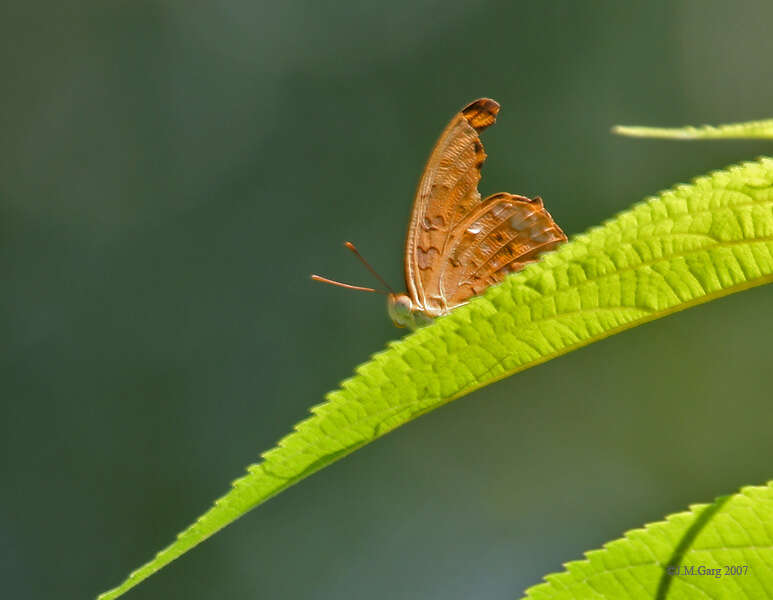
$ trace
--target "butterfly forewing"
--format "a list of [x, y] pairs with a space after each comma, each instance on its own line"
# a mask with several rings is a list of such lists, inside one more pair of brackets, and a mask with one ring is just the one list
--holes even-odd
[[444, 314], [494, 283], [501, 281], [507, 273], [518, 270], [535, 259], [537, 254], [549, 250], [567, 239], [544, 208], [541, 200], [501, 193], [482, 200], [477, 188], [486, 156], [478, 133], [494, 123], [500, 105], [491, 99], [479, 99], [466, 107], [451, 120], [434, 147], [419, 183], [406, 243], [405, 270], [408, 291], [416, 308], [430, 316]]

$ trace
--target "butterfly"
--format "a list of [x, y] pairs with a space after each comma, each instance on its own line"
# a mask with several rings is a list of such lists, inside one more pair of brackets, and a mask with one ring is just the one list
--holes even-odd
[[396, 326], [416, 329], [464, 304], [490, 286], [501, 282], [508, 273], [516, 272], [565, 241], [567, 237], [545, 208], [540, 196], [533, 199], [508, 193], [497, 193], [482, 199], [477, 187], [481, 177], [481, 169], [487, 156], [478, 133], [495, 123], [500, 107], [494, 99], [482, 98], [469, 104], [453, 117], [434, 146], [419, 182], [407, 234], [404, 259], [407, 293], [398, 294], [378, 275], [350, 242], [345, 243], [389, 291], [346, 284], [315, 275], [314, 280], [357, 290], [387, 294], [389, 315]]

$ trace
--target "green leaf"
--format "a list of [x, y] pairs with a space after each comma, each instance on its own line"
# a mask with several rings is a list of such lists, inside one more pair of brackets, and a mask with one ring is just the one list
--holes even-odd
[[634, 137], [664, 138], [685, 140], [731, 138], [743, 138], [747, 139], [758, 138], [773, 138], [773, 119], [730, 124], [724, 124], [716, 126], [706, 125], [699, 127], [688, 126], [680, 128], [670, 128], [635, 126], [616, 126], [611, 130], [617, 134]]
[[697, 179], [692, 185], [682, 185], [638, 205], [569, 242], [447, 316], [403, 338], [356, 369], [356, 375], [342, 383], [340, 389], [327, 395], [327, 402], [312, 408], [312, 417], [297, 424], [294, 431], [263, 455], [263, 462], [248, 467], [248, 474], [232, 483], [234, 487], [171, 544], [114, 589], [99, 597], [103, 600], [115, 598], [254, 507], [311, 474], [416, 417], [480, 387], [610, 335], [700, 303], [773, 280], [773, 159], [765, 158]]
[[586, 553], [587, 560], [566, 563], [566, 572], [546, 576], [546, 582], [527, 589], [525, 597], [534, 600], [577, 600], [581, 598], [625, 600], [650, 600], [700, 598], [771, 598], [773, 592], [773, 482], [766, 487], [746, 487], [738, 494], [717, 499], [712, 505], [693, 505], [690, 511], [668, 516], [667, 520], [625, 533], [625, 537], [606, 544], [603, 549]]

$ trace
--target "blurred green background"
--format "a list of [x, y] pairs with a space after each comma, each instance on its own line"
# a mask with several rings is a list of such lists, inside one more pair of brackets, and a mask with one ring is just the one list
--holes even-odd
[[[615, 123], [682, 125], [773, 117], [772, 2], [467, 2], [432, 0], [404, 2], [91, 2], [7, 4], [0, 11], [2, 86], [0, 122], [2, 366], [0, 579], [7, 598], [87, 598], [115, 584], [167, 543], [345, 376], [402, 331], [392, 328], [382, 298], [311, 283], [311, 271], [366, 285], [372, 278], [340, 245], [351, 239], [388, 280], [402, 286], [402, 248], [415, 185], [431, 146], [448, 119], [469, 100], [488, 95], [503, 104], [498, 124], [483, 136], [489, 154], [481, 190], [540, 194], [565, 232], [577, 234], [652, 193], [717, 168], [773, 151], [770, 142], [679, 143], [615, 138], [608, 130]], [[771, 476], [770, 342], [772, 286], [754, 289], [621, 334], [476, 392], [387, 436], [268, 502], [131, 592], [128, 598], [514, 598], [540, 578], [626, 530]]]

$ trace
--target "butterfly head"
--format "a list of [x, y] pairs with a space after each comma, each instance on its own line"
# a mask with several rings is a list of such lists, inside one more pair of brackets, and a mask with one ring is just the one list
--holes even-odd
[[420, 307], [415, 306], [410, 297], [405, 294], [400, 294], [392, 293], [388, 295], [388, 313], [395, 326], [400, 327], [407, 327], [411, 329], [416, 329], [432, 322], [432, 318], [428, 316], [422, 311]]

